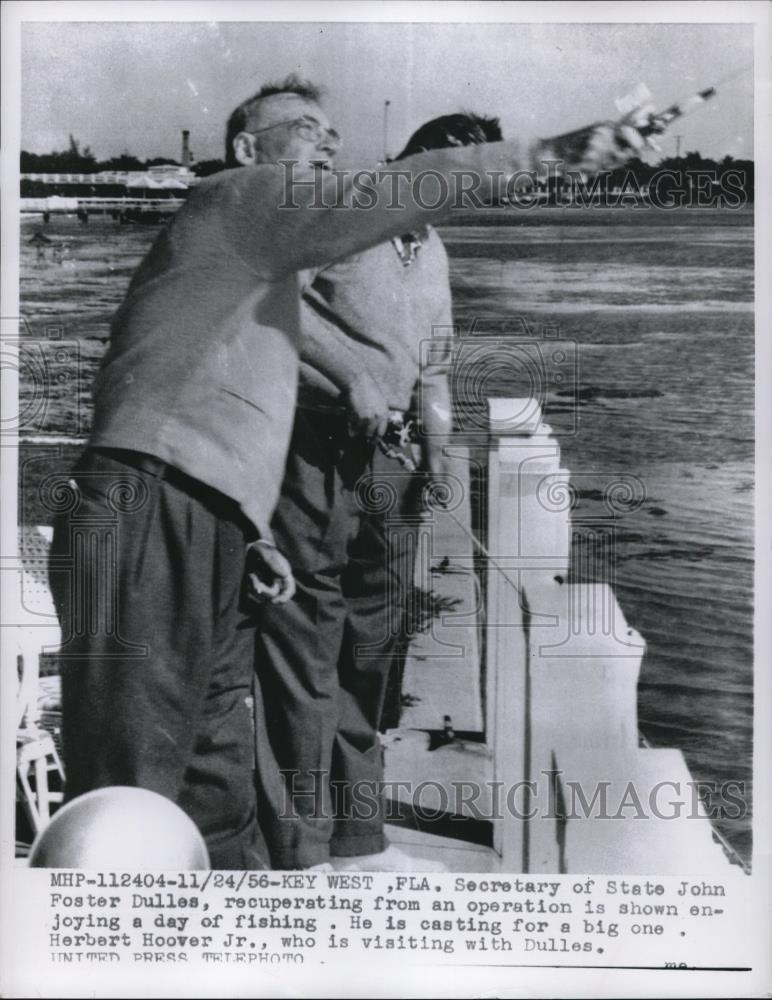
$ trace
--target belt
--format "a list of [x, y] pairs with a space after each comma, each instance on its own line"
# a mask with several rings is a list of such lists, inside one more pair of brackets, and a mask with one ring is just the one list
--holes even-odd
[[346, 416], [348, 412], [347, 408], [341, 404], [320, 402], [310, 399], [306, 399], [297, 401], [296, 408], [299, 410], [308, 411], [333, 416]]
[[[152, 455], [138, 451], [97, 446], [87, 449], [82, 460], [84, 464], [88, 463], [93, 465], [93, 457], [103, 457], [117, 461], [162, 480], [176, 478], [191, 480], [190, 478], [160, 459]], [[78, 471], [80, 464], [79, 462], [74, 471]]]
[[[208, 497], [219, 498], [230, 503], [236, 503], [218, 491], [155, 456], [142, 452], [132, 450], [98, 446], [86, 448], [86, 450], [72, 472], [75, 478], [83, 472], [100, 472], [100, 458], [108, 462], [118, 462], [136, 471], [148, 474], [160, 482], [166, 482], [202, 499]], [[104, 472], [115, 472], [109, 464], [105, 464]]]
[[[167, 482], [205, 506], [218, 517], [230, 520], [238, 524], [249, 541], [257, 535], [254, 527], [244, 515], [238, 503], [218, 490], [187, 474], [155, 456], [142, 452], [132, 450], [98, 446], [88, 447], [76, 465], [72, 473], [75, 480], [80, 472], [99, 472], [100, 459], [119, 462], [134, 470], [150, 475], [159, 481]], [[103, 467], [108, 470], [107, 464]]]

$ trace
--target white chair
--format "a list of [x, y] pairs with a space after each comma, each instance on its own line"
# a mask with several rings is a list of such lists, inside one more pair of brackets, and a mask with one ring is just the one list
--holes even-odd
[[50, 533], [48, 529], [25, 528], [20, 543], [20, 586], [12, 620], [15, 628], [18, 684], [16, 701], [17, 795], [34, 833], [38, 833], [49, 821], [53, 810], [63, 799], [64, 771], [60, 757], [51, 734], [40, 726], [40, 657], [43, 650], [55, 650], [61, 643], [61, 633], [47, 580], [47, 562]]

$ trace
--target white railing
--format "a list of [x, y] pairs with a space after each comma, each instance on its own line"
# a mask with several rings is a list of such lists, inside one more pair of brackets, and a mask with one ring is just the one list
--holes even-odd
[[[430, 641], [423, 639], [418, 663], [405, 667], [409, 694], [420, 693], [419, 706], [405, 710], [399, 728], [386, 735], [386, 776], [393, 783], [410, 779], [414, 788], [433, 782], [449, 789], [448, 799], [465, 818], [490, 817], [494, 850], [476, 860], [487, 870], [510, 872], [681, 874], [720, 872], [722, 879], [743, 874], [738, 866], [730, 866], [694, 793], [694, 785], [680, 750], [640, 747], [637, 718], [637, 687], [646, 642], [627, 622], [608, 583], [569, 581], [571, 548], [582, 550], [587, 579], [604, 579], [604, 568], [613, 565], [617, 518], [637, 502], [635, 477], [614, 476], [603, 493], [602, 513], [571, 519], [575, 496], [556, 441], [533, 399], [490, 399], [486, 489], [487, 526], [481, 539], [473, 535], [468, 509], [433, 513], [430, 524], [433, 562], [448, 552], [456, 574], [483, 561], [484, 599], [479, 615], [484, 653], [476, 670], [470, 662], [479, 649], [468, 637], [469, 605], [442, 618]], [[478, 717], [485, 719], [477, 732], [439, 746], [426, 735], [450, 718], [454, 730], [475, 730]], [[466, 656], [454, 662], [444, 644], [453, 639], [466, 645]], [[460, 803], [454, 791], [461, 783], [477, 793]], [[646, 818], [631, 813], [630, 796], [640, 799]], [[465, 707], [481, 696], [482, 713]], [[398, 797], [410, 805], [407, 792]]]
[[184, 199], [168, 197], [163, 198], [125, 197], [108, 198], [51, 196], [47, 198], [20, 198], [20, 209], [22, 213], [32, 213], [73, 214], [82, 212], [103, 213], [124, 213], [128, 211], [174, 212], [184, 203]]
[[19, 179], [51, 184], [84, 184], [88, 185], [121, 184], [129, 186], [133, 183], [140, 182], [149, 178], [156, 180], [167, 178], [178, 179], [187, 184], [197, 183], [198, 178], [188, 170], [169, 165], [168, 167], [151, 167], [144, 171], [104, 171], [96, 173], [22, 173]]
[[487, 715], [495, 778], [509, 784], [522, 780], [528, 786], [523, 819], [507, 815], [494, 826], [494, 843], [504, 871], [681, 874], [715, 871], [741, 873], [729, 866], [695, 795], [691, 777], [680, 750], [643, 748], [638, 744], [637, 685], [646, 642], [627, 622], [611, 588], [607, 583], [568, 582], [571, 537], [579, 532], [589, 577], [597, 577], [612, 562], [617, 518], [636, 502], [636, 477], [613, 476], [603, 493], [604, 513], [571, 525], [572, 493], [569, 472], [561, 466], [560, 449], [534, 400], [491, 400], [488, 493], [489, 563], [487, 574]]

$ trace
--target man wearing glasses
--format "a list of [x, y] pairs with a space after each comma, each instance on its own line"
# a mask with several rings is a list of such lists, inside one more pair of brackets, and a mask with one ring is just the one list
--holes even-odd
[[[273, 543], [270, 525], [280, 490], [295, 410], [300, 324], [299, 271], [343, 258], [435, 220], [443, 212], [420, 205], [406, 190], [402, 209], [389, 208], [392, 185], [387, 171], [374, 185], [375, 200], [368, 208], [352, 203], [350, 180], [343, 188], [344, 206], [321, 210], [314, 205], [313, 183], [294, 191], [295, 207], [287, 207], [287, 176], [277, 159], [296, 159], [308, 181], [329, 165], [337, 140], [313, 89], [293, 80], [263, 90], [235, 110], [227, 126], [228, 169], [204, 181], [159, 236], [135, 274], [111, 328], [110, 343], [94, 387], [94, 420], [90, 443], [72, 475], [70, 507], [56, 519], [50, 580], [62, 625], [63, 747], [68, 799], [100, 786], [123, 785], [149, 788], [177, 802], [201, 828], [215, 869], [263, 868], [269, 861], [257, 827], [253, 777], [254, 735], [247, 703], [252, 687], [255, 619], [245, 603], [245, 595], [276, 604], [289, 601], [295, 589], [291, 569]], [[439, 169], [451, 184], [454, 170], [478, 171], [483, 196], [495, 169], [506, 174], [530, 164], [512, 144], [444, 151], [407, 159], [399, 166], [409, 171]]]
[[226, 167], [233, 167], [250, 163], [276, 163], [280, 160], [307, 163], [326, 169], [332, 168], [334, 154], [340, 145], [340, 138], [336, 130], [330, 127], [329, 119], [319, 103], [320, 92], [311, 85], [291, 77], [283, 84], [264, 87], [255, 98], [239, 106], [231, 115], [226, 129]]

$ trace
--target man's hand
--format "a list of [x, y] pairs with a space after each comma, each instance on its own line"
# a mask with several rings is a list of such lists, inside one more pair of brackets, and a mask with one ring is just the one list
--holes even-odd
[[343, 394], [343, 401], [349, 411], [349, 420], [352, 431], [356, 433], [362, 433], [370, 439], [385, 432], [390, 407], [379, 385], [367, 371], [362, 371]]
[[263, 540], [258, 540], [248, 544], [246, 566], [249, 598], [259, 603], [285, 604], [294, 596], [296, 585], [290, 564], [273, 543]]
[[649, 148], [657, 148], [650, 136], [654, 132], [661, 132], [652, 114], [652, 107], [639, 107], [618, 121], [604, 121], [543, 141], [540, 152], [542, 160], [556, 159], [562, 162], [562, 169], [578, 171], [590, 175], [612, 170]]

